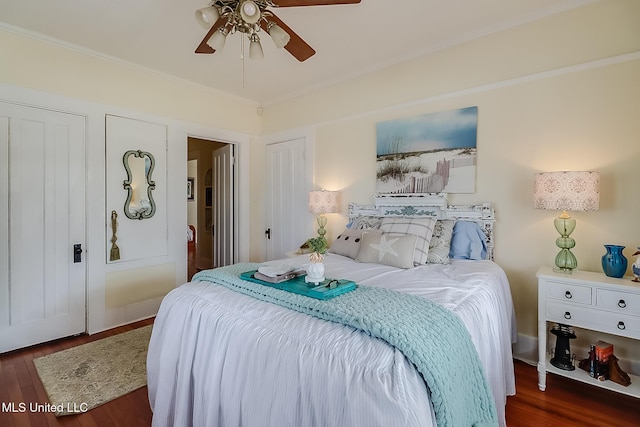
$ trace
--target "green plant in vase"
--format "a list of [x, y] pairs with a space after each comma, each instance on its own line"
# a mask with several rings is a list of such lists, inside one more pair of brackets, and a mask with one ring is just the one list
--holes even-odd
[[310, 263], [305, 265], [305, 269], [307, 274], [305, 278], [305, 282], [317, 285], [325, 280], [324, 276], [325, 268], [323, 261], [323, 255], [327, 249], [327, 243], [323, 236], [308, 239], [307, 243], [312, 252], [309, 255]]
[[323, 256], [326, 252], [328, 248], [326, 239], [323, 237], [316, 237], [308, 239], [307, 244], [311, 251], [309, 258], [310, 262], [315, 263], [319, 263], [323, 262]]

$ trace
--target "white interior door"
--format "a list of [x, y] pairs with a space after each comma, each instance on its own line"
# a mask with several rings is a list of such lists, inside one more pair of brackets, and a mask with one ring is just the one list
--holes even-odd
[[85, 331], [85, 271], [84, 254], [79, 254], [79, 262], [74, 262], [74, 245], [79, 245], [84, 250], [85, 230], [85, 118], [80, 116], [0, 102], [0, 211], [2, 218], [0, 222], [0, 352], [7, 351]]
[[309, 237], [309, 224], [310, 217], [307, 206], [307, 193], [309, 189], [306, 161], [306, 142], [304, 138], [299, 138], [293, 140], [271, 144], [266, 147], [267, 210], [266, 214], [267, 226], [267, 239], [266, 254], [267, 260], [284, 258], [287, 252], [295, 250]]
[[212, 174], [212, 216], [212, 232], [213, 236], [212, 241], [213, 267], [215, 268], [235, 263], [234, 230], [235, 223], [234, 216], [234, 148], [233, 144], [226, 144], [225, 146], [213, 151]]

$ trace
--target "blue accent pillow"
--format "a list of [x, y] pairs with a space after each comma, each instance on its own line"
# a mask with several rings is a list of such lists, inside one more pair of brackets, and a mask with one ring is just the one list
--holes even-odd
[[477, 223], [469, 221], [458, 220], [455, 224], [451, 241], [449, 257], [453, 259], [483, 260], [487, 258], [486, 245], [486, 237]]

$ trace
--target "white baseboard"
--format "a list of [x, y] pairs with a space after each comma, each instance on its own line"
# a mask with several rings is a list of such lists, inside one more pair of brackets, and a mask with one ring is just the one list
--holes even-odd
[[538, 357], [538, 341], [537, 337], [530, 336], [521, 334], [518, 334], [518, 341], [512, 345], [512, 351], [514, 359], [519, 360], [531, 365], [537, 365]]

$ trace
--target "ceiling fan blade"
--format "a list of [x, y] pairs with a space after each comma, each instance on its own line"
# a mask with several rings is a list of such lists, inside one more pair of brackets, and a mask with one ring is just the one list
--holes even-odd
[[197, 48], [196, 47], [195, 53], [200, 54], [210, 54], [215, 53], [215, 49], [211, 48], [207, 43], [210, 38], [214, 33], [215, 31], [227, 24], [228, 18], [226, 17], [220, 17], [214, 24], [210, 29]]
[[356, 4], [361, 2], [361, 0], [272, 0], [276, 5], [280, 7], [289, 7], [312, 6], [328, 5], [347, 4]]
[[[305, 61], [317, 52], [309, 45], [289, 27], [279, 18], [271, 12], [271, 15], [268, 19], [276, 24], [289, 34], [290, 38], [289, 42], [283, 47], [300, 62]], [[267, 31], [268, 23], [261, 19], [260, 27], [265, 31]]]

